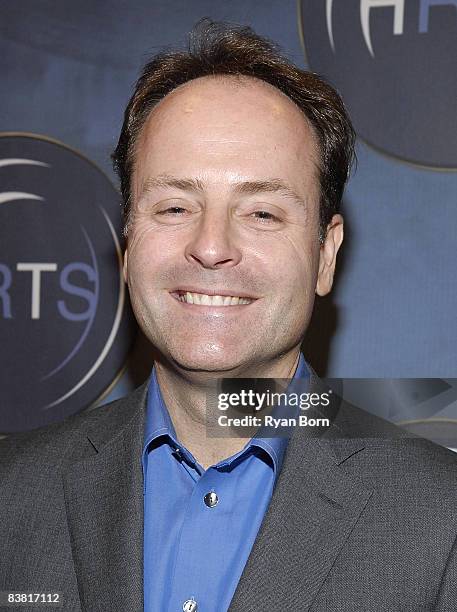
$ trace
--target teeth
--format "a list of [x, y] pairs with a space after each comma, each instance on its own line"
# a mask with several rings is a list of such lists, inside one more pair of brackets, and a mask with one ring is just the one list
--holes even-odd
[[253, 301], [248, 298], [243, 298], [235, 296], [222, 296], [218, 295], [212, 296], [196, 293], [187, 292], [178, 296], [180, 301], [192, 304], [215, 306], [231, 306], [251, 303]]

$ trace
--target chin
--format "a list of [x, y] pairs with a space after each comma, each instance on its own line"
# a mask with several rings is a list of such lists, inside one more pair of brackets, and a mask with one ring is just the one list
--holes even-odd
[[235, 349], [228, 350], [223, 348], [218, 345], [210, 345], [209, 343], [204, 346], [194, 346], [184, 351], [182, 346], [178, 350], [170, 351], [170, 357], [178, 366], [186, 370], [214, 372], [230, 370], [234, 369], [241, 365], [240, 355], [240, 351]]

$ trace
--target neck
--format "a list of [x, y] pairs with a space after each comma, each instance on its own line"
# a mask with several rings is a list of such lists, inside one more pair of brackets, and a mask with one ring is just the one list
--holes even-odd
[[[204, 469], [240, 451], [247, 443], [247, 438], [206, 438], [206, 405], [208, 393], [215, 389], [216, 382], [222, 378], [226, 378], [227, 374], [223, 372], [200, 373], [185, 371], [173, 366], [168, 362], [156, 361], [155, 366], [157, 379], [163, 399], [167, 407], [179, 441], [189, 450]], [[297, 367], [300, 355], [299, 347], [295, 347], [290, 353], [283, 355], [275, 361], [256, 365], [256, 367], [237, 372], [236, 376], [231, 373], [232, 378], [276, 378], [291, 379]]]

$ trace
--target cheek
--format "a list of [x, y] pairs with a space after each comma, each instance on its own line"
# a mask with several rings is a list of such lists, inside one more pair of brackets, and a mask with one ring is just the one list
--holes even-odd
[[296, 293], [302, 294], [305, 289], [314, 292], [319, 264], [319, 244], [317, 238], [314, 240], [312, 235], [305, 235], [302, 227], [301, 231], [278, 234], [263, 255], [268, 259], [279, 284], [284, 287], [289, 295]]
[[173, 251], [174, 242], [161, 234], [160, 230], [145, 223], [144, 224], [138, 223], [130, 231], [128, 242], [128, 252], [127, 267], [128, 277], [131, 284], [138, 284], [137, 280], [148, 276], [154, 279], [155, 271], [162, 269], [164, 262], [168, 260]]

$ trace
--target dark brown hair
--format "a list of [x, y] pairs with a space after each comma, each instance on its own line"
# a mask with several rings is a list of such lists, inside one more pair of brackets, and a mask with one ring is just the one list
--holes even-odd
[[251, 28], [213, 21], [205, 17], [196, 24], [190, 34], [187, 51], [168, 51], [157, 54], [144, 67], [125, 112], [123, 125], [117, 146], [112, 156], [114, 167], [120, 179], [124, 210], [124, 233], [127, 233], [130, 216], [131, 175], [133, 170], [135, 142], [152, 108], [169, 93], [180, 85], [200, 77], [218, 75], [251, 76], [269, 83], [287, 95], [302, 111], [313, 127], [320, 146], [320, 238], [322, 242], [328, 224], [334, 214], [339, 211], [342, 195], [355, 155], [354, 151], [355, 135], [350, 119], [338, 93], [318, 75], [298, 68], [282, 55], [274, 43], [256, 34]]

